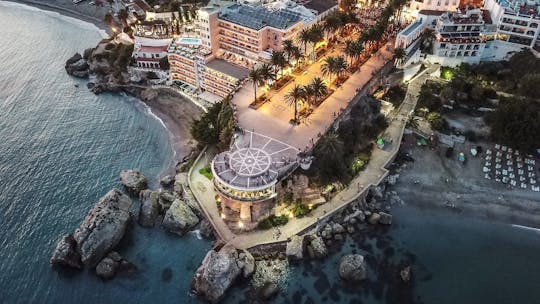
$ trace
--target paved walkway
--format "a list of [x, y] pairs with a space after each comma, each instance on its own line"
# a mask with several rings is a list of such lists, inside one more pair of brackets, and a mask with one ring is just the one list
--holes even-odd
[[374, 148], [370, 161], [364, 170], [351, 182], [349, 186], [338, 194], [330, 201], [312, 211], [308, 216], [291, 220], [287, 225], [280, 227], [281, 235], [277, 240], [274, 235], [274, 229], [264, 230], [257, 230], [236, 235], [232, 232], [219, 216], [215, 200], [215, 192], [211, 181], [198, 173], [199, 169], [207, 165], [213, 155], [203, 153], [194, 166], [189, 178], [190, 185], [194, 194], [219, 235], [223, 240], [243, 249], [269, 243], [285, 241], [290, 237], [312, 227], [317, 224], [317, 220], [327, 217], [340, 210], [354, 200], [361, 196], [371, 185], [377, 185], [384, 179], [388, 172], [385, 168], [394, 158], [398, 152], [404, 129], [410, 115], [415, 108], [418, 95], [421, 86], [437, 67], [431, 66], [410, 82], [405, 99], [397, 111], [385, 133], [385, 139], [392, 142], [383, 149]]
[[[272, 96], [271, 100], [256, 110], [249, 108], [249, 104], [254, 100], [254, 88], [249, 82], [244, 85], [241, 90], [234, 95], [232, 101], [237, 107], [237, 118], [241, 127], [278, 139], [302, 150], [311, 143], [311, 138], [316, 142], [318, 134], [324, 134], [327, 129], [335, 120], [335, 116], [347, 106], [356, 94], [357, 89], [361, 88], [371, 79], [373, 74], [380, 70], [393, 56], [392, 49], [394, 42], [390, 41], [381, 47], [370, 59], [363, 64], [357, 72], [350, 76], [348, 80], [329, 97], [300, 125], [294, 126], [288, 122], [293, 118], [294, 109], [285, 102], [284, 97], [295, 84], [304, 85], [308, 83], [316, 76], [323, 77], [320, 68], [322, 64], [322, 59], [310, 66], [308, 70], [295, 77], [290, 83]], [[328, 81], [327, 77], [322, 78]], [[336, 51], [330, 55], [335, 55]], [[256, 91], [260, 93], [260, 89]]]

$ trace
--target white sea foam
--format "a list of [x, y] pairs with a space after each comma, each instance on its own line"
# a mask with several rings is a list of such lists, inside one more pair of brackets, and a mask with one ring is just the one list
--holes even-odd
[[[166, 125], [164, 121], [157, 115], [154, 113], [153, 112], [150, 106], [138, 99], [136, 99], [139, 104], [144, 108], [146, 114], [157, 120], [169, 134], [172, 139], [173, 135], [173, 134]], [[173, 147], [173, 160], [176, 156], [176, 151]]]
[[526, 226], [514, 224], [510, 225], [515, 228], [523, 229], [526, 230], [530, 230], [535, 232], [540, 233], [540, 229], [538, 228], [537, 228]]
[[203, 239], [199, 229], [198, 229], [196, 230], [195, 230], [188, 232], [188, 234], [193, 235], [198, 239], [200, 240]]
[[[60, 19], [71, 24], [76, 26], [82, 29], [94, 30], [98, 32], [102, 38], [107, 38], [110, 36], [102, 29], [98, 28], [95, 24], [88, 22], [72, 17], [70, 17], [54, 11], [46, 10], [35, 7], [25, 4], [6, 1], [0, 1], [0, 7], [7, 7], [24, 9], [29, 11], [40, 12], [54, 18]], [[52, 6], [51, 9], [55, 9]]]

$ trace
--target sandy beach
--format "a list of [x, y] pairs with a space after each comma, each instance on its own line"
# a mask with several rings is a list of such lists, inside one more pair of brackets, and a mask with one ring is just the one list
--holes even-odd
[[[170, 133], [171, 143], [174, 150], [174, 164], [178, 163], [196, 147], [197, 142], [193, 140], [190, 134], [190, 127], [193, 120], [198, 119], [202, 113], [202, 109], [176, 92], [168, 89], [157, 89], [158, 96], [150, 101], [144, 101], [151, 109], [152, 113], [161, 119]], [[174, 174], [174, 166], [162, 174]]]
[[[409, 139], [402, 147], [402, 151], [410, 152], [415, 161], [411, 163], [407, 163], [407, 167], [401, 171], [398, 181], [391, 189], [396, 191], [406, 204], [416, 205], [422, 208], [447, 208], [453, 212], [462, 213], [472, 217], [483, 218], [511, 224], [540, 228], [540, 194], [529, 189], [510, 188], [499, 182], [485, 179], [482, 172], [482, 156], [474, 157], [467, 153], [468, 162], [463, 166], [456, 160], [456, 156], [459, 151], [468, 152], [473, 143], [467, 143], [455, 146], [454, 158], [445, 158], [446, 145], [431, 150], [427, 147], [419, 147]], [[494, 144], [480, 143], [485, 149], [490, 147]], [[445, 207], [445, 201], [456, 206], [453, 208]]]
[[56, 12], [66, 16], [70, 17], [94, 24], [100, 29], [110, 32], [109, 28], [104, 21], [104, 16], [111, 8], [107, 1], [101, 8], [94, 5], [89, 5], [90, 1], [85, 1], [76, 5], [70, 0], [7, 0], [5, 1], [19, 3], [39, 8], [44, 10]]

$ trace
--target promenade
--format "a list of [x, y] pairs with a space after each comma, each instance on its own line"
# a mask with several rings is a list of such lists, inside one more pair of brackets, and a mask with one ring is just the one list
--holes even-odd
[[[203, 152], [190, 171], [189, 180], [190, 186], [206, 215], [216, 230], [218, 235], [223, 241], [231, 243], [238, 248], [245, 249], [259, 245], [285, 241], [292, 236], [309, 229], [317, 225], [318, 220], [323, 220], [337, 212], [362, 195], [372, 186], [377, 185], [385, 178], [388, 173], [386, 167], [398, 153], [404, 129], [410, 115], [415, 108], [419, 91], [421, 86], [431, 73], [435, 71], [436, 67], [429, 67], [410, 82], [405, 99], [389, 122], [389, 126], [384, 134], [384, 138], [390, 143], [383, 149], [374, 148], [371, 158], [365, 169], [348, 186], [329, 201], [311, 212], [308, 216], [293, 219], [287, 224], [280, 227], [281, 235], [277, 239], [273, 229], [265, 230], [256, 230], [235, 235], [223, 221], [219, 215], [215, 200], [216, 193], [210, 180], [198, 173], [199, 169], [206, 167], [213, 157], [211, 151]], [[265, 133], [272, 133], [278, 136], [284, 132], [277, 126], [269, 125]], [[297, 138], [290, 135], [289, 140]], [[262, 124], [258, 123], [259, 130]], [[256, 113], [257, 111], [249, 109]]]
[[[293, 116], [294, 111], [293, 107], [288, 105], [284, 97], [295, 84], [306, 85], [315, 77], [320, 77], [328, 81], [328, 77], [323, 77], [320, 68], [323, 62], [323, 58], [310, 65], [308, 69], [297, 76], [283, 88], [276, 92], [270, 91], [271, 100], [256, 110], [248, 107], [254, 98], [254, 92], [253, 85], [249, 82], [244, 85], [241, 90], [234, 95], [232, 102], [237, 108], [237, 116], [240, 127], [270, 136], [302, 150], [307, 146], [311, 146], [311, 140], [317, 141], [319, 134], [324, 134], [327, 129], [335, 120], [337, 115], [344, 110], [356, 95], [358, 89], [362, 88], [393, 56], [393, 41], [390, 41], [382, 47], [338, 88], [332, 87], [337, 90], [319, 106], [314, 111], [306, 120], [295, 126], [289, 123]], [[327, 56], [337, 55], [343, 52], [338, 48]], [[259, 88], [258, 95], [262, 93]]]

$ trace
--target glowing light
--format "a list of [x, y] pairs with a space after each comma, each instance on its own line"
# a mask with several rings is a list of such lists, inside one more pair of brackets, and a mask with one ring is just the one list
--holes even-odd
[[243, 222], [239, 221], [238, 223], [238, 227], [241, 228], [245, 227], [244, 226]]
[[224, 219], [226, 218], [224, 213], [221, 213], [220, 216], [223, 220]]
[[290, 219], [294, 218], [294, 215], [291, 211], [289, 214], [289, 218], [292, 218]]
[[313, 208], [313, 204], [311, 202], [309, 205], [308, 203], [308, 208], [311, 210]]

